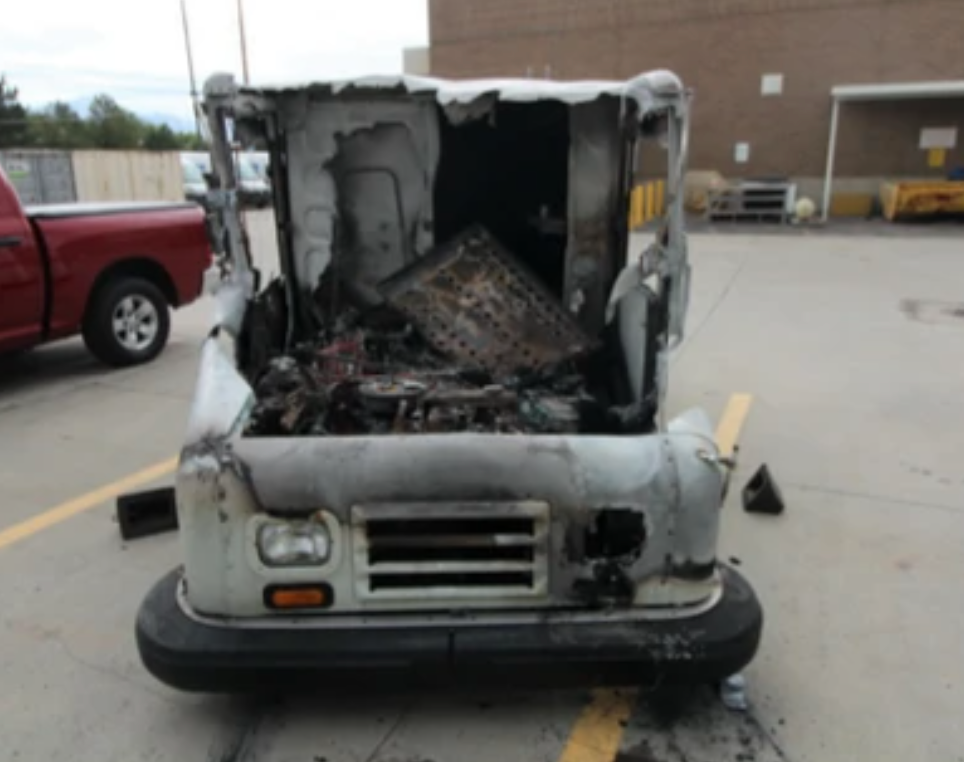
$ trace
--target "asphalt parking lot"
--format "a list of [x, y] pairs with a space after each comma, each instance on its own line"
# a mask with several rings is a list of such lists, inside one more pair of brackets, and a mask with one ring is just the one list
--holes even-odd
[[[736, 562], [757, 588], [767, 615], [762, 651], [746, 673], [750, 712], [731, 714], [708, 692], [696, 696], [686, 714], [672, 722], [655, 714], [632, 691], [418, 695], [344, 699], [275, 698], [258, 701], [178, 694], [153, 681], [139, 664], [133, 640], [134, 612], [150, 584], [179, 561], [176, 534], [122, 544], [112, 518], [114, 493], [169, 481], [191, 397], [198, 347], [208, 325], [210, 304], [204, 301], [176, 314], [171, 344], [155, 364], [113, 372], [97, 366], [77, 340], [54, 345], [0, 365], [0, 684], [0, 760], [282, 762], [665, 762], [895, 760], [964, 760], [960, 707], [964, 706], [964, 615], [958, 583], [964, 576], [964, 474], [959, 455], [964, 427], [964, 236], [951, 227], [947, 234], [916, 237], [693, 235], [691, 242], [695, 270], [687, 341], [672, 360], [670, 413], [697, 405], [719, 418], [735, 394], [749, 394], [750, 408], [741, 433], [738, 488], [762, 461], [769, 464], [785, 494], [789, 511], [780, 518], [745, 515], [735, 488], [726, 507], [720, 555]], [[262, 217], [252, 215], [254, 242], [271, 240]]]

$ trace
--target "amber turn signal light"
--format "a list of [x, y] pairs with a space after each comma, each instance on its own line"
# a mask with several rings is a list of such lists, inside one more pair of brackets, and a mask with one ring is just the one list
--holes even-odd
[[271, 586], [265, 589], [264, 598], [265, 605], [270, 608], [279, 609], [327, 608], [333, 603], [333, 594], [329, 585], [303, 585]]

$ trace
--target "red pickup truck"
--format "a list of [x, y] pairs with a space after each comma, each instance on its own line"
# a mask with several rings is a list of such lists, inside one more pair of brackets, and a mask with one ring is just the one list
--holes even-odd
[[0, 169], [0, 354], [27, 349], [36, 345], [81, 333], [89, 350], [101, 361], [112, 366], [129, 366], [150, 361], [163, 350], [170, 332], [170, 310], [193, 302], [202, 292], [204, 273], [213, 261], [202, 208], [192, 203], [80, 204], [23, 208], [11, 183]]

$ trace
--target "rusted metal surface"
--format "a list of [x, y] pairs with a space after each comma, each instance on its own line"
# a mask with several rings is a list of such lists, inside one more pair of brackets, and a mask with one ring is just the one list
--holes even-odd
[[432, 344], [463, 365], [481, 367], [495, 374], [510, 374], [521, 368], [541, 368], [589, 351], [595, 342], [580, 329], [551, 294], [531, 275], [483, 228], [478, 226], [438, 248], [382, 284], [380, 291], [389, 302], [403, 312], [424, 334]]

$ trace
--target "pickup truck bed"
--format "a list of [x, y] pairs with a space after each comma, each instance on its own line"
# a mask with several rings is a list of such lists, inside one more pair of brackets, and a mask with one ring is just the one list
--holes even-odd
[[42, 219], [72, 217], [99, 216], [140, 212], [161, 211], [170, 211], [176, 209], [195, 209], [197, 205], [187, 202], [115, 202], [111, 203], [92, 203], [60, 204], [37, 206], [28, 206], [23, 208], [24, 214], [30, 219]]
[[179, 202], [102, 203], [22, 207], [9, 181], [0, 173], [0, 354], [24, 349], [81, 333], [90, 351], [103, 362], [115, 366], [133, 365], [154, 359], [165, 347], [170, 327], [169, 310], [192, 303], [202, 292], [203, 275], [212, 260], [202, 208], [194, 204]]

